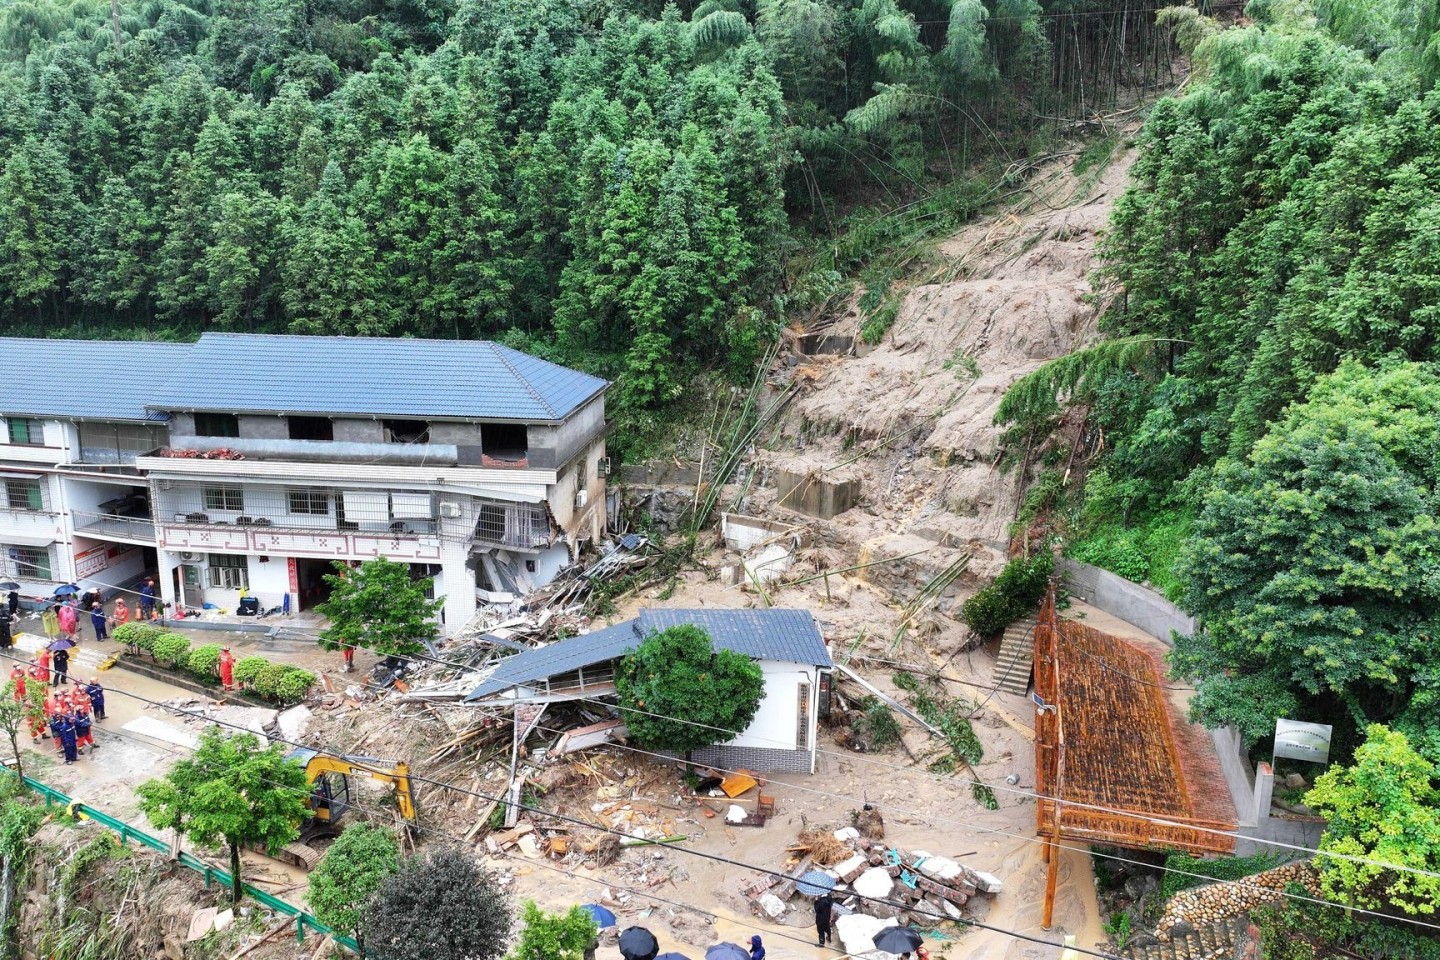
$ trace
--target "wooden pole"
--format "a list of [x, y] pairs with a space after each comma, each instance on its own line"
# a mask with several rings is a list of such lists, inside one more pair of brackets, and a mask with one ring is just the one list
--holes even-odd
[[1058, 656], [1058, 623], [1055, 608], [1055, 582], [1052, 578], [1046, 601], [1047, 623], [1050, 633], [1050, 652], [1054, 679], [1053, 702], [1049, 708], [1053, 715], [1051, 722], [1055, 736], [1056, 775], [1051, 787], [1051, 800], [1052, 810], [1049, 841], [1046, 848], [1048, 868], [1042, 914], [1042, 926], [1046, 931], [1052, 928], [1055, 897], [1059, 870], [1061, 803], [1064, 767], [1064, 736], [1060, 710], [1060, 680]]

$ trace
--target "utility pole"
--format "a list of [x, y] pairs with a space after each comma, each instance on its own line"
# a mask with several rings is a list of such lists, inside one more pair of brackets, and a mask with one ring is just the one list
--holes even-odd
[[111, 21], [115, 50], [117, 58], [121, 56], [122, 38], [121, 30], [119, 20], [119, 9], [118, 0], [110, 0], [111, 14]]

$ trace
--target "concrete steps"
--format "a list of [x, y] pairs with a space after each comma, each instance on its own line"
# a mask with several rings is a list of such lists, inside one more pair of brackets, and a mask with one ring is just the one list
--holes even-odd
[[1146, 937], [1120, 951], [1120, 956], [1128, 960], [1220, 960], [1234, 956], [1237, 946], [1248, 939], [1249, 917], [1243, 914], [1195, 928], [1183, 927], [1178, 931], [1172, 930], [1170, 941], [1154, 942], [1154, 938]]
[[1023, 696], [1028, 692], [1032, 672], [1034, 651], [1033, 638], [1034, 620], [1026, 619], [1012, 624], [1005, 630], [995, 668], [993, 679], [998, 688], [1007, 692]]

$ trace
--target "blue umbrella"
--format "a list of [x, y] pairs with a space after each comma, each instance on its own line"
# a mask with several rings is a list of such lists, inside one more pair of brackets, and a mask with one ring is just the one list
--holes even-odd
[[704, 960], [750, 960], [750, 950], [729, 942], [725, 942], [707, 948]]
[[53, 652], [57, 652], [61, 650], [67, 650], [76, 646], [75, 642], [65, 637], [61, 637], [53, 641], [48, 645], [47, 649]]
[[600, 929], [616, 926], [616, 915], [602, 905], [590, 903], [580, 905], [580, 909], [589, 913], [596, 923]]
[[78, 594], [80, 592], [78, 587], [73, 584], [66, 584], [56, 588], [53, 595], [58, 596], [65, 596]]
[[672, 952], [667, 952], [656, 957], [655, 960], [688, 960], [690, 959], [678, 953]]
[[797, 892], [806, 896], [818, 897], [823, 893], [833, 889], [836, 885], [836, 879], [828, 873], [813, 870], [807, 872], [798, 878], [796, 888]]

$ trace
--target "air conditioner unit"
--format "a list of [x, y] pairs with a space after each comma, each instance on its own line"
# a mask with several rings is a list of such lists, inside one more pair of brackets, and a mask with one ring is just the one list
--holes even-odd
[[461, 517], [463, 512], [460, 503], [449, 501], [441, 501], [438, 505], [438, 509], [440, 517], [455, 518]]
[[611, 460], [609, 456], [598, 458], [597, 465], [597, 472], [599, 476], [607, 477], [611, 475]]
[[202, 553], [186, 551], [179, 554], [181, 561], [191, 563], [202, 561], [204, 555]]
[[582, 509], [588, 504], [588, 491], [582, 490], [575, 495], [575, 505], [576, 509]]

